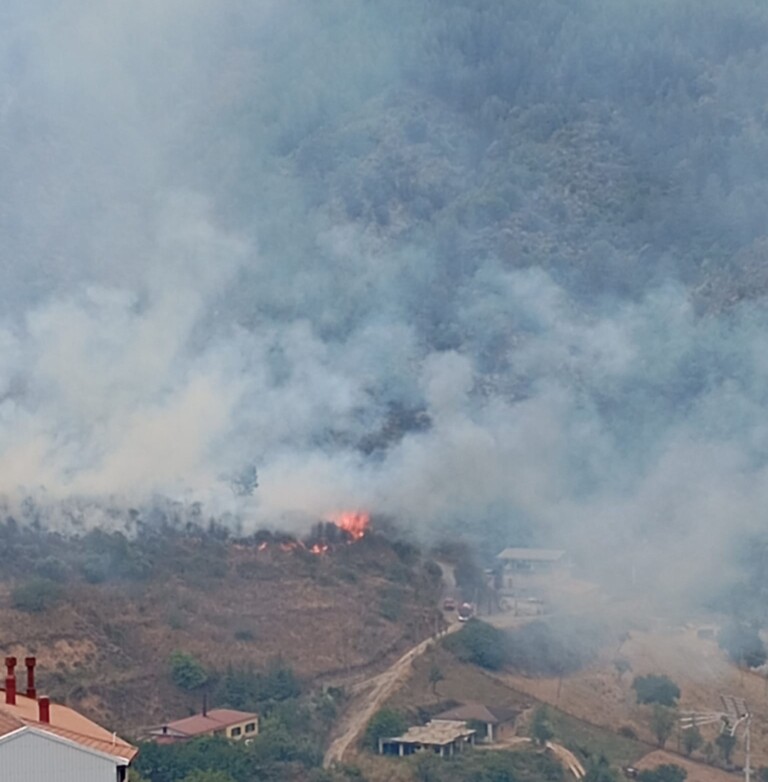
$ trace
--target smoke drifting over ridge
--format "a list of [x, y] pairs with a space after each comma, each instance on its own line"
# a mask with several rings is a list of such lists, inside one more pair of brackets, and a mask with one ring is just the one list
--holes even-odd
[[[603, 552], [628, 545], [641, 563], [659, 551], [697, 563], [675, 575], [687, 583], [706, 571], [732, 534], [762, 531], [768, 430], [764, 422], [768, 368], [764, 353], [768, 317], [759, 294], [702, 308], [696, 293], [709, 279], [705, 261], [738, 277], [741, 257], [761, 268], [759, 201], [764, 190], [762, 117], [746, 100], [755, 70], [768, 69], [763, 47], [750, 43], [744, 62], [728, 61], [750, 12], [765, 27], [766, 15], [747, 3], [732, 12], [733, 39], [704, 59], [694, 44], [712, 29], [689, 33], [687, 50], [642, 58], [657, 70], [644, 77], [664, 96], [642, 115], [644, 92], [616, 82], [632, 70], [632, 55], [600, 52], [601, 79], [563, 81], [592, 50], [598, 21], [644, 50], [660, 25], [679, 33], [687, 3], [650, 4], [635, 30], [624, 12], [587, 2], [569, 14], [557, 3], [542, 4], [540, 19], [509, 3], [500, 14], [555, 46], [528, 76], [507, 51], [517, 87], [504, 83], [479, 107], [454, 84], [433, 84], [416, 57], [454, 23], [452, 3], [442, 19], [430, 20], [430, 3], [393, 4], [387, 9], [333, 2], [110, 3], [71, 0], [54, 4], [9, 3], [2, 12], [0, 120], [0, 240], [4, 281], [0, 361], [0, 488], [11, 498], [115, 497], [139, 503], [158, 493], [237, 512], [245, 525], [276, 524], [358, 505], [397, 515], [420, 533], [465, 525], [501, 543], [540, 540]], [[688, 121], [706, 129], [719, 118], [731, 124], [719, 150], [669, 145]], [[251, 498], [234, 498], [229, 478], [254, 463], [261, 485]], [[750, 132], [755, 166], [738, 141]], [[578, 162], [592, 156], [596, 180]], [[492, 180], [495, 169], [505, 170], [503, 188]], [[612, 55], [623, 71], [611, 75]]]

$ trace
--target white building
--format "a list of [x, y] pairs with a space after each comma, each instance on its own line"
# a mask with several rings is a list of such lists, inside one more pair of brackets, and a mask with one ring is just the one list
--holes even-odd
[[24, 695], [16, 692], [15, 657], [6, 657], [7, 671], [4, 690], [0, 690], [0, 779], [4, 782], [118, 782], [127, 780], [128, 767], [137, 753], [137, 749], [72, 709], [62, 705], [50, 703], [47, 697], [37, 697], [34, 685], [34, 658], [27, 658], [27, 689]]

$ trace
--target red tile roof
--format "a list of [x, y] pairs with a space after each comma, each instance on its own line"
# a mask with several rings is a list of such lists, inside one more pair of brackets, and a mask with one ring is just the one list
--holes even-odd
[[196, 736], [209, 734], [236, 724], [251, 720], [258, 720], [258, 714], [229, 709], [210, 709], [206, 715], [198, 714], [170, 722], [152, 730], [150, 735], [161, 736], [163, 728], [167, 730], [167, 735], [176, 735], [181, 734], [186, 737]]
[[138, 752], [136, 748], [69, 707], [54, 703], [50, 703], [50, 723], [39, 722], [39, 706], [36, 700], [17, 693], [15, 706], [5, 703], [5, 692], [0, 688], [0, 737], [24, 727], [33, 727], [69, 740], [87, 748], [93, 749], [116, 758], [131, 761]]

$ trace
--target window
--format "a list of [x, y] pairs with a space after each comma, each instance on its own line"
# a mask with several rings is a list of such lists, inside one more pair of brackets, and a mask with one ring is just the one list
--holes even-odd
[[242, 732], [242, 728], [240, 727], [233, 727], [231, 731], [231, 736], [234, 737], [238, 737], [240, 736]]
[[251, 733], [255, 732], [256, 728], [256, 726], [255, 722], [250, 722], [252, 723], [247, 723], [245, 726], [245, 732], [247, 733]]

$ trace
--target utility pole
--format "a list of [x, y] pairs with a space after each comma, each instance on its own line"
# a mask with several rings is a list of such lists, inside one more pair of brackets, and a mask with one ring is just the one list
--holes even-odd
[[679, 721], [680, 726], [683, 730], [692, 728], [696, 726], [711, 724], [718, 722], [722, 724], [721, 733], [727, 733], [734, 737], [739, 726], [744, 725], [745, 762], [744, 767], [744, 776], [745, 782], [751, 782], [751, 715], [744, 699], [740, 697], [728, 695], [720, 695], [725, 711], [699, 712], [684, 712]]

